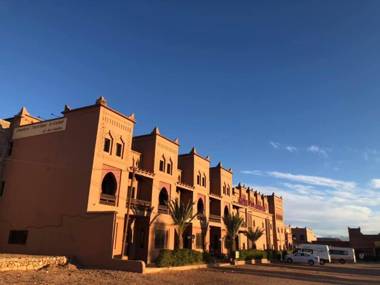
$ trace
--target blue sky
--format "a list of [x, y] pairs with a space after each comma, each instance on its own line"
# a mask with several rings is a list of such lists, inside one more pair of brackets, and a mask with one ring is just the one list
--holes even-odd
[[0, 117], [13, 116], [23, 104], [34, 114], [48, 119], [59, 113], [65, 104], [75, 107], [91, 104], [101, 95], [105, 96], [111, 106], [125, 113], [135, 112], [137, 120], [135, 134], [147, 133], [157, 124], [163, 134], [173, 138], [179, 137], [182, 152], [187, 152], [194, 144], [200, 153], [210, 156], [215, 165], [220, 159], [225, 167], [233, 167], [235, 184], [240, 181], [266, 192], [276, 191], [284, 196], [287, 222], [299, 226], [312, 226], [319, 235], [347, 235], [347, 226], [361, 226], [365, 232], [380, 232], [380, 181], [374, 180], [380, 177], [380, 127], [378, 122], [380, 99], [380, 29], [380, 1], [295, 1], [24, 1], [0, 1]]

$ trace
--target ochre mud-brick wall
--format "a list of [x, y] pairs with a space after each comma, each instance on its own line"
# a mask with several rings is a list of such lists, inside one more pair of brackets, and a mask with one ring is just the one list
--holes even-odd
[[0, 254], [0, 271], [10, 271], [33, 270], [37, 270], [43, 268], [47, 266], [62, 266], [68, 264], [68, 259], [63, 256], [48, 256], [26, 255]]

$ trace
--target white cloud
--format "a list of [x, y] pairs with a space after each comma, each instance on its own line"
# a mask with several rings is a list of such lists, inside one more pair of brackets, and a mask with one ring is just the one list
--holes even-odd
[[[269, 194], [274, 192], [284, 198], [285, 216], [285, 221], [293, 226], [306, 226], [310, 227], [320, 236], [347, 236], [347, 227], [361, 227], [364, 233], [378, 233], [380, 230], [379, 226], [380, 222], [380, 198], [374, 191], [355, 188], [353, 192], [335, 191], [329, 192], [328, 189], [324, 188], [307, 185], [283, 183], [283, 187], [277, 187], [261, 185], [251, 185], [256, 189], [265, 193]], [[373, 208], [370, 204], [366, 204], [366, 200], [373, 200], [377, 196], [377, 208]], [[343, 193], [347, 193], [346, 197]]]
[[375, 189], [380, 189], [380, 179], [372, 179], [370, 183], [370, 186]]
[[279, 145], [281, 144], [276, 142], [270, 141], [269, 143], [272, 147], [276, 149], [280, 148], [281, 145]]
[[319, 186], [323, 186], [336, 189], [351, 190], [355, 188], [356, 184], [355, 182], [338, 180], [318, 176], [300, 175], [275, 171], [264, 172], [256, 170], [253, 171], [245, 170], [240, 172], [243, 174], [260, 175], [260, 176], [264, 175], [284, 180], [286, 180], [305, 184]]
[[297, 151], [297, 148], [293, 146], [286, 146], [285, 149], [290, 152], [294, 152]]
[[316, 145], [312, 145], [307, 148], [308, 153], [309, 152], [314, 153], [322, 156], [326, 158], [328, 157], [328, 155], [327, 150], [320, 147]]
[[258, 170], [244, 170], [240, 172], [243, 174], [247, 174], [259, 176], [265, 175], [264, 174], [262, 171]]

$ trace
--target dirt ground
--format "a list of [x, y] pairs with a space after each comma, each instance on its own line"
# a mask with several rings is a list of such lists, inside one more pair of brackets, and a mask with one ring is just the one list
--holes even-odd
[[93, 285], [104, 284], [136, 284], [141, 285], [156, 284], [211, 284], [237, 284], [241, 285], [252, 284], [294, 285], [303, 284], [342, 284], [346, 285], [357, 284], [369, 285], [376, 284], [380, 284], [380, 264], [360, 264], [340, 265], [330, 264], [323, 266], [310, 266], [279, 264], [273, 264], [271, 265], [247, 265], [235, 267], [219, 268], [197, 270], [167, 273], [146, 274], [144, 275], [117, 271], [103, 270], [78, 269], [60, 268], [45, 269], [34, 272], [4, 272], [0, 273], [0, 284], [50, 284], [54, 285], [59, 284], [89, 284]]

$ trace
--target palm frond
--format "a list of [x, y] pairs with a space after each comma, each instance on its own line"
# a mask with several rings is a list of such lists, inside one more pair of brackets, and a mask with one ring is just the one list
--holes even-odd
[[250, 241], [255, 242], [264, 234], [264, 230], [257, 227], [253, 230], [254, 229], [249, 229], [245, 234]]

